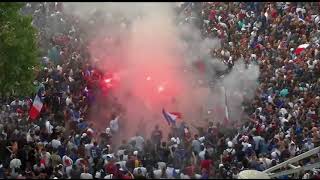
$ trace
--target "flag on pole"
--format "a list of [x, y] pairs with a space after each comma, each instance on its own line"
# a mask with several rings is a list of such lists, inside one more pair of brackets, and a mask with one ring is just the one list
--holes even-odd
[[162, 111], [162, 112], [164, 116], [164, 117], [168, 123], [168, 125], [175, 124], [177, 119], [181, 119], [182, 118], [182, 114], [178, 112], [169, 112], [165, 111], [164, 107]]
[[31, 121], [33, 121], [37, 119], [40, 114], [41, 110], [43, 106], [43, 102], [41, 98], [42, 98], [42, 94], [44, 90], [44, 89], [42, 86], [38, 91], [36, 95], [31, 108], [29, 112], [29, 117]]
[[227, 95], [225, 87], [222, 87], [222, 88], [224, 92], [224, 98], [225, 106], [224, 104], [225, 108], [223, 109], [225, 109], [225, 113], [224, 122], [227, 124], [229, 121], [229, 113], [228, 106]]
[[294, 54], [298, 55], [308, 47], [309, 47], [309, 44], [301, 44], [303, 45], [299, 45], [294, 52]]

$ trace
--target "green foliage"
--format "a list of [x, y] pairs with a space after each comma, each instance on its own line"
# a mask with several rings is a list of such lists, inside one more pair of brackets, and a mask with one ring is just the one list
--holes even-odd
[[38, 55], [39, 55], [37, 46], [36, 35], [36, 30], [31, 24], [32, 20], [32, 16], [25, 16], [20, 14], [20, 9], [23, 7], [24, 3], [12, 2], [13, 3], [5, 2], [0, 2], [0, 96], [9, 95], [23, 96], [31, 93], [36, 89], [32, 83], [35, 77], [35, 73], [32, 67], [37, 67], [39, 64]]

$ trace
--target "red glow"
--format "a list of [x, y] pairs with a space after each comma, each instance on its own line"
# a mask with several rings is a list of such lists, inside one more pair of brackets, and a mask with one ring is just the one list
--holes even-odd
[[[136, 99], [132, 101], [143, 102], [154, 109], [160, 109], [165, 106], [165, 107], [172, 102], [172, 98], [179, 99], [186, 86], [184, 79], [182, 79], [180, 72], [181, 71], [176, 68], [180, 66], [174, 58], [165, 50], [160, 47], [161, 51], [148, 51], [144, 50], [151, 48], [142, 42], [145, 40], [137, 42], [131, 42], [129, 45], [125, 44], [124, 48], [120, 45], [115, 45], [109, 42], [104, 42], [105, 34], [99, 36], [90, 43], [89, 49], [94, 56], [92, 59], [98, 59], [97, 63], [97, 67], [108, 73], [103, 76], [100, 81], [102, 90], [108, 94], [112, 91], [113, 96], [118, 96], [126, 105], [127, 101], [125, 94], [130, 94]], [[106, 52], [105, 47], [112, 50]], [[161, 44], [162, 40], [158, 43]]]
[[108, 95], [110, 91], [112, 91], [119, 80], [121, 78], [116, 77], [115, 75], [111, 73], [106, 73], [108, 74], [103, 75], [103, 77], [100, 82], [100, 88], [105, 96], [107, 96]]
[[112, 79], [110, 78], [106, 79], [103, 81], [106, 83], [111, 83]]
[[164, 87], [163, 86], [159, 86], [158, 88], [158, 92], [161, 93], [163, 90], [164, 92]]

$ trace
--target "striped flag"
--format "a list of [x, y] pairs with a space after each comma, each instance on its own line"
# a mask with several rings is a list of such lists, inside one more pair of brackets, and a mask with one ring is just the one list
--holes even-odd
[[164, 117], [168, 123], [168, 125], [175, 124], [177, 119], [181, 119], [182, 118], [182, 114], [178, 112], [169, 112], [165, 111], [164, 107], [162, 111], [162, 112], [164, 116]]
[[29, 112], [29, 117], [31, 121], [33, 121], [37, 119], [40, 114], [41, 110], [43, 106], [43, 102], [41, 98], [42, 96], [42, 92], [43, 94], [44, 89], [42, 86], [38, 91], [36, 95], [31, 108]]

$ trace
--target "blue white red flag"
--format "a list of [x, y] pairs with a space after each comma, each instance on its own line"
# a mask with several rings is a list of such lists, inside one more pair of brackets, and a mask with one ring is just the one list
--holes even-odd
[[31, 108], [29, 112], [29, 119], [32, 121], [36, 120], [40, 114], [41, 110], [43, 106], [43, 102], [42, 98], [44, 90], [44, 88], [40, 88], [37, 93], [34, 100]]
[[165, 111], [164, 107], [162, 111], [162, 112], [164, 116], [164, 117], [168, 123], [168, 125], [175, 124], [177, 119], [181, 119], [182, 118], [182, 114], [178, 112], [169, 112]]

